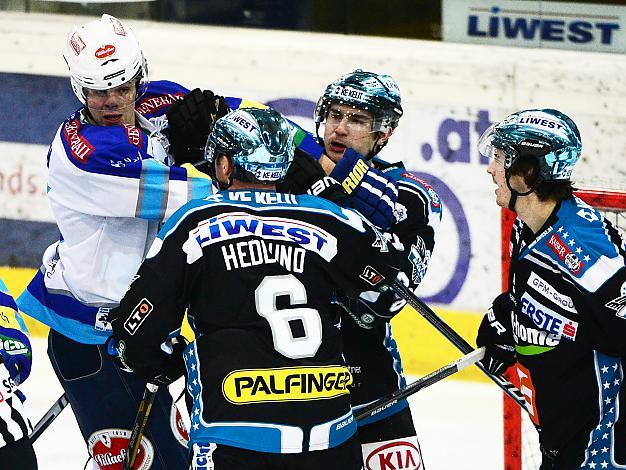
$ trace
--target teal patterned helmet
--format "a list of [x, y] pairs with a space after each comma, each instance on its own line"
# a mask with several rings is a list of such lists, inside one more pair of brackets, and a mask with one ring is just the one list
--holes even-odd
[[372, 113], [374, 119], [373, 123], [372, 132], [385, 132], [396, 127], [403, 113], [399, 87], [393, 78], [388, 75], [372, 73], [358, 69], [353, 72], [344, 75], [327, 86], [325, 92], [319, 99], [315, 109], [314, 120], [318, 128], [327, 116], [332, 103], [345, 104]]
[[209, 165], [211, 176], [215, 178], [215, 169], [214, 160], [219, 154], [224, 153], [233, 159], [235, 170], [233, 177], [239, 180], [257, 183], [275, 183], [283, 179], [294, 156], [295, 145], [293, 140], [296, 130], [281, 114], [272, 109], [243, 108], [231, 112], [217, 121], [207, 141], [205, 149], [205, 158]]
[[479, 152], [487, 157], [495, 158], [495, 148], [504, 151], [504, 167], [508, 172], [519, 158], [535, 158], [539, 165], [539, 176], [542, 181], [550, 182], [557, 181], [570, 181], [572, 170], [582, 151], [582, 145], [579, 131], [575, 123], [566, 115], [556, 109], [536, 109], [517, 112], [510, 115], [500, 122], [489, 127], [481, 137], [479, 143]]

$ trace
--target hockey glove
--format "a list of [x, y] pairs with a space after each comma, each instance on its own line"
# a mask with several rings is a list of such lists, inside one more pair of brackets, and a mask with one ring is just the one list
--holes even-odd
[[185, 367], [183, 353], [187, 345], [187, 341], [182, 335], [167, 341], [162, 344], [158, 360], [148, 366], [144, 365], [140, 366], [130, 363], [125, 356], [126, 346], [124, 340], [117, 341], [112, 335], [106, 342], [106, 348], [110, 359], [121, 369], [125, 371], [134, 373], [146, 381], [154, 384], [167, 386], [182, 376], [185, 371]]
[[480, 325], [476, 341], [478, 347], [486, 346], [486, 351], [482, 363], [491, 374], [499, 375], [506, 371], [507, 368], [515, 362], [515, 346], [512, 334], [510, 318], [511, 312], [510, 304], [507, 292], [497, 297], [494, 301], [492, 306], [485, 315]]
[[9, 372], [10, 376], [17, 385], [24, 382], [30, 375], [32, 363], [32, 352], [30, 342], [26, 334], [19, 330], [8, 328], [0, 327], [0, 358]]
[[384, 230], [389, 229], [395, 222], [394, 210], [398, 195], [397, 183], [366, 163], [362, 156], [352, 149], [346, 149], [342, 158], [334, 168], [330, 175], [341, 183], [346, 192], [350, 195], [351, 206], [358, 211], [376, 226]]
[[294, 158], [290, 166], [284, 179], [276, 185], [277, 191], [286, 193], [297, 194], [308, 194], [322, 197], [343, 207], [350, 207], [348, 195], [337, 181], [326, 175], [318, 160], [303, 150], [296, 148]]
[[172, 104], [166, 113], [169, 125], [167, 132], [170, 144], [169, 151], [174, 159], [176, 165], [180, 166], [185, 163], [190, 163], [194, 165], [202, 164], [204, 157], [204, 150], [207, 139], [216, 121], [227, 114], [230, 110], [223, 96], [216, 95], [210, 90], [201, 90], [197, 88], [188, 93], [183, 99]]

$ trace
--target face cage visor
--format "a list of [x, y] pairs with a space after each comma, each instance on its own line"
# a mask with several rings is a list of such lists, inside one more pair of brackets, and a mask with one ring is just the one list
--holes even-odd
[[478, 150], [480, 154], [487, 158], [495, 160], [500, 163], [508, 170], [519, 154], [514, 148], [502, 142], [500, 138], [498, 138], [496, 128], [501, 123], [494, 123], [483, 133], [478, 142]]
[[332, 98], [327, 95], [323, 95], [317, 102], [314, 115], [314, 121], [318, 128], [322, 125], [327, 125], [329, 115], [333, 104], [341, 105], [349, 107], [355, 111], [354, 113], [341, 113], [348, 118], [346, 125], [347, 129], [354, 130], [363, 131], [362, 123], [354, 119], [361, 114], [357, 111], [364, 111], [369, 113], [368, 120], [371, 124], [367, 132], [371, 133], [386, 132], [390, 129], [395, 128], [392, 124], [392, 120], [389, 116], [377, 109], [373, 109], [373, 106], [365, 103], [356, 103], [351, 100]]

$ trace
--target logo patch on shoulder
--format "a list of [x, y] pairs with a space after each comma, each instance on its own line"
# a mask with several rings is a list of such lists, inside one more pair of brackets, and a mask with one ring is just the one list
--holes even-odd
[[133, 310], [131, 316], [126, 320], [124, 324], [124, 328], [130, 335], [134, 335], [144, 321], [153, 309], [153, 306], [149, 300], [144, 297], [137, 305]]
[[359, 277], [372, 286], [375, 286], [381, 282], [385, 278], [381, 274], [376, 271], [372, 266], [367, 265], [362, 272]]
[[581, 270], [585, 264], [578, 257], [557, 234], [552, 234], [546, 243], [559, 258], [563, 261], [566, 266], [573, 274], [577, 275]]

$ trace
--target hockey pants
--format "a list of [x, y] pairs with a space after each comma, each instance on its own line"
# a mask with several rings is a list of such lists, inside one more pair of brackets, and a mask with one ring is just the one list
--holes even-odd
[[[94, 448], [101, 454], [93, 458], [104, 470], [119, 470], [128, 444], [128, 439], [145, 387], [145, 382], [133, 374], [119, 370], [112, 361], [107, 358], [104, 346], [88, 345], [75, 342], [56, 332], [51, 329], [48, 339], [48, 354], [56, 374], [68, 398], [83, 437], [91, 452]], [[187, 470], [189, 466], [187, 451], [175, 438], [170, 426], [171, 396], [165, 387], [161, 387], [152, 407], [145, 436], [154, 449], [151, 457], [147, 451], [145, 457], [153, 460], [150, 470]]]

